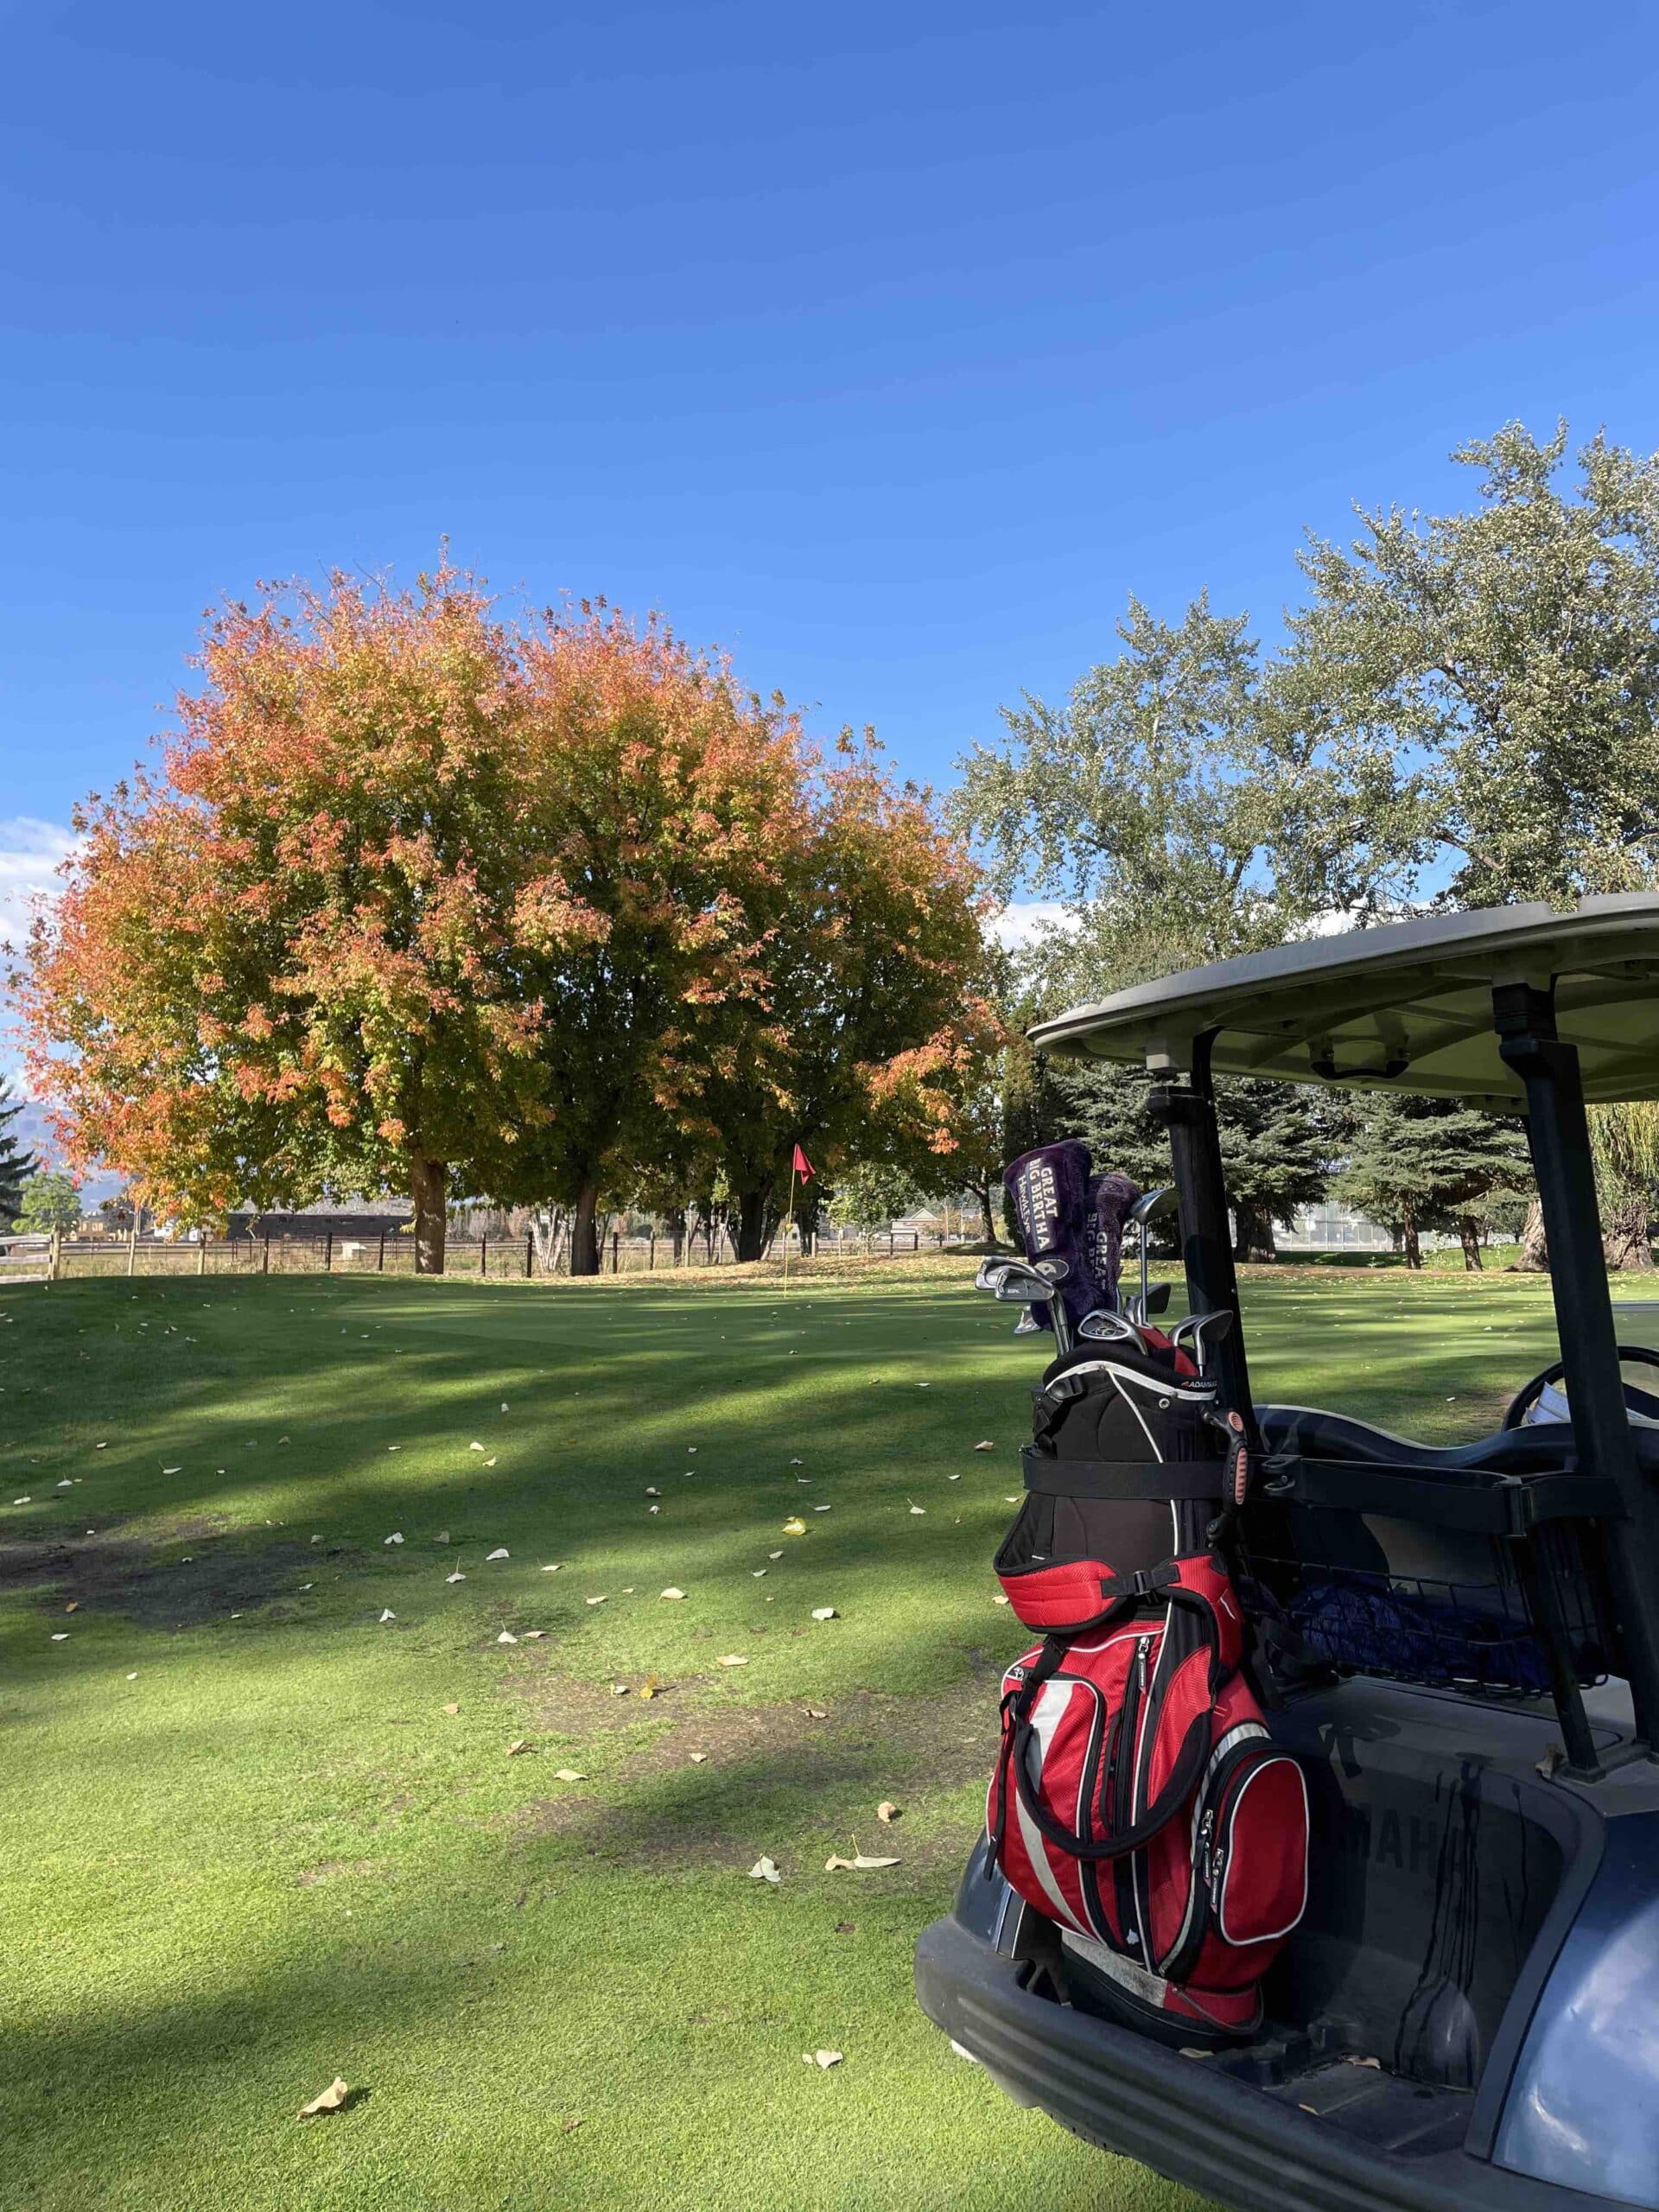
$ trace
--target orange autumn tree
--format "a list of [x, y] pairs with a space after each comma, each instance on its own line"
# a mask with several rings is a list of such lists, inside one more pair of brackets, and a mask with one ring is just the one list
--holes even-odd
[[806, 760], [795, 722], [735, 693], [721, 664], [696, 658], [658, 624], [636, 631], [602, 607], [516, 626], [503, 622], [471, 578], [443, 567], [409, 594], [338, 575], [228, 607], [210, 622], [162, 770], [81, 809], [60, 901], [36, 922], [20, 991], [32, 1070], [75, 1160], [101, 1159], [130, 1176], [147, 1203], [186, 1219], [207, 1219], [238, 1202], [302, 1204], [327, 1192], [405, 1191], [413, 1199], [417, 1267], [442, 1271], [447, 1195], [454, 1191], [567, 1196], [578, 1210], [577, 1268], [594, 1268], [594, 1213], [605, 1178], [650, 1153], [700, 1088], [700, 1072], [764, 999], [763, 942], [752, 918], [806, 821]]
[[738, 1257], [759, 1258], [783, 1215], [793, 1143], [798, 1140], [832, 1184], [836, 1168], [870, 1161], [897, 1166], [934, 1191], [951, 1188], [969, 1173], [976, 1100], [988, 1061], [1006, 1035], [990, 1000], [993, 957], [982, 930], [987, 905], [976, 868], [938, 819], [929, 792], [891, 779], [873, 741], [842, 734], [836, 762], [817, 779], [806, 833], [781, 857], [778, 880], [765, 887], [766, 989], [763, 1019], [741, 1006], [742, 1050], [715, 1065], [703, 1094], [735, 1220]]

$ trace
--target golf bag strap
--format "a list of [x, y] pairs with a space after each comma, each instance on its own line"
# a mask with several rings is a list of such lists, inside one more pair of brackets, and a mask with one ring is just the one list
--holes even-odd
[[1021, 1449], [1021, 1466], [1026, 1490], [1044, 1494], [1109, 1500], [1160, 1502], [1191, 1499], [1216, 1502], [1222, 1497], [1223, 1465], [1216, 1459], [1165, 1462], [1060, 1459], [1033, 1446]]

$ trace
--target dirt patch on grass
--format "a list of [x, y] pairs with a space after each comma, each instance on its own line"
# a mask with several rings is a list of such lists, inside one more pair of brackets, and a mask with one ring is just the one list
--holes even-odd
[[[618, 1734], [625, 1736], [620, 1799], [601, 1794], [598, 1783], [570, 1787], [519, 1808], [512, 1823], [521, 1843], [554, 1836], [585, 1840], [590, 1853], [661, 1872], [740, 1868], [753, 1861], [757, 1834], [799, 1823], [799, 1796], [834, 1797], [850, 1787], [864, 1788], [876, 1795], [918, 1802], [988, 1775], [996, 1745], [998, 1667], [987, 1655], [973, 1654], [974, 1672], [938, 1693], [906, 1697], [861, 1689], [837, 1700], [747, 1706], [702, 1702], [695, 1677], [677, 1686], [677, 1695], [639, 1707], [601, 1691], [591, 1708], [607, 1738], [607, 1764], [613, 1760]], [[912, 1871], [930, 1868], [944, 1851], [958, 1853], [961, 1839], [928, 1837], [914, 1821], [893, 1848]], [[549, 1700], [547, 1725], [575, 1735], [581, 1685], [566, 1685]]]
[[251, 1548], [233, 1543], [211, 1522], [197, 1516], [168, 1523], [159, 1535], [153, 1523], [141, 1530], [111, 1529], [82, 1538], [15, 1541], [0, 1548], [0, 1588], [39, 1590], [56, 1609], [72, 1602], [85, 1611], [118, 1614], [146, 1627], [187, 1629], [236, 1611], [259, 1610], [291, 1589], [302, 1563], [316, 1563], [323, 1555], [321, 1548], [286, 1541]]
[[341, 1876], [364, 1876], [378, 1874], [384, 1871], [383, 1862], [372, 1859], [361, 1859], [352, 1862], [335, 1859], [326, 1861], [301, 1872], [296, 1878], [296, 1886], [310, 1887]]

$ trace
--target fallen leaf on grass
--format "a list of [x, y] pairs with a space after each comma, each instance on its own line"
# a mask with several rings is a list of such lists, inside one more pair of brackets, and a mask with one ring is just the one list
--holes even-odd
[[403, 1545], [404, 1539], [401, 1532], [394, 1532], [383, 1540], [383, 1543], [387, 1546], [397, 1545]]
[[504, 1630], [500, 1632], [496, 1640], [499, 1644], [516, 1644], [518, 1640], [518, 1637], [512, 1632]]
[[391, 1609], [384, 1610], [379, 1620], [383, 1624], [395, 1620], [397, 1617]]
[[709, 1755], [700, 1752], [692, 1752], [688, 1755], [691, 1764], [705, 1764]]
[[839, 2051], [824, 2049], [820, 2049], [813, 2052], [803, 2053], [804, 2063], [826, 2070], [843, 2062], [843, 2054]]
[[486, 1554], [486, 1561], [505, 1560], [510, 1559], [510, 1553], [506, 1548], [501, 1547]]
[[548, 1573], [553, 1573], [560, 1571], [562, 1563], [552, 1563], [543, 1566], [541, 1572]]
[[662, 1492], [655, 1486], [647, 1486], [644, 1494], [648, 1497], [660, 1497]]
[[585, 1772], [567, 1768], [556, 1769], [555, 1778], [569, 1783], [581, 1782], [587, 1778]]
[[484, 1448], [480, 1441], [474, 1440], [469, 1443], [468, 1450], [482, 1452]]
[[14, 1498], [13, 1503], [16, 1505], [27, 1504], [32, 1502], [32, 1497], [26, 1495]]
[[446, 1577], [447, 1583], [453, 1584], [458, 1583], [467, 1579], [466, 1574], [459, 1570]]
[[798, 1457], [791, 1459], [788, 1464], [791, 1466], [798, 1466], [804, 1464], [804, 1460]]
[[791, 1516], [783, 1525], [783, 1534], [795, 1535], [804, 1535], [806, 1532], [806, 1523], [798, 1516]]
[[677, 1600], [683, 1599], [687, 1593], [677, 1586], [669, 1586], [659, 1592], [660, 1599]]
[[446, 1529], [438, 1533], [434, 1541], [436, 1544], [448, 1545], [451, 1541], [450, 1532]]
[[724, 1667], [733, 1667], [747, 1665], [749, 1662], [748, 1657], [744, 1655], [731, 1654], [721, 1656], [716, 1662]]
[[826, 1862], [825, 1871], [877, 1871], [892, 1867], [902, 1863], [897, 1857], [878, 1856], [858, 1853], [850, 1858], [833, 1854]]
[[785, 1555], [782, 1549], [769, 1552], [769, 1559], [774, 1561], [780, 1559]]
[[646, 1508], [649, 1516], [655, 1516], [660, 1513], [660, 1505], [653, 1504]]
[[639, 1694], [643, 1700], [653, 1700], [659, 1693], [661, 1685], [658, 1675], [652, 1674], [648, 1676], [641, 1687]]
[[545, 1631], [538, 1629], [522, 1631], [523, 1640], [542, 1640], [545, 1635]]
[[1007, 1606], [1010, 1604], [1010, 1600], [1005, 1593], [997, 1593], [993, 1596], [992, 1603], [1000, 1606]]
[[182, 1471], [181, 1466], [162, 1467], [162, 1473], [168, 1475], [175, 1474]]
[[450, 1702], [444, 1705], [442, 1709], [445, 1714], [452, 1717], [459, 1713], [460, 1708], [459, 1702]]
[[839, 1618], [836, 1609], [831, 1606], [812, 1609], [811, 1617], [813, 1620], [822, 1622], [829, 1621]]
[[958, 1482], [963, 1478], [959, 1472], [948, 1475], [946, 1479], [950, 1482]]
[[1023, 1501], [1019, 1494], [1005, 1495], [1004, 1502], [1012, 1505], [1018, 1505]]
[[614, 1682], [611, 1685], [613, 1696], [624, 1697], [631, 1694], [630, 1686], [621, 1682]]
[[484, 1459], [486, 1467], [492, 1467], [497, 1464], [497, 1455], [493, 1455]]
[[68, 1632], [54, 1632], [51, 1636], [50, 1640], [56, 1641], [68, 1640]]
[[758, 1570], [752, 1570], [752, 1579], [760, 1579], [765, 1577], [769, 1570], [764, 1568]]
[[71, 1601], [64, 1609], [66, 1615], [73, 1614], [78, 1611], [79, 1601]]
[[885, 1825], [890, 1825], [902, 1816], [901, 1808], [890, 1801], [882, 1801], [876, 1808], [877, 1819]]
[[814, 1719], [822, 1719], [829, 1717], [827, 1709], [820, 1708], [811, 1705], [807, 1705], [802, 1708], [805, 1717]]
[[994, 1441], [989, 1440], [986, 1440], [976, 1443], [973, 1448], [977, 1452], [984, 1452], [993, 1451], [995, 1447]]
[[506, 1756], [512, 1757], [532, 1751], [534, 1747], [528, 1739], [519, 1738], [512, 1741], [506, 1748]]
[[347, 2084], [343, 2078], [337, 2076], [329, 2087], [301, 2107], [296, 2116], [301, 2118], [318, 2116], [338, 2110], [344, 2105], [349, 2094]]
[[817, 1513], [826, 1513], [832, 1509], [831, 1505], [826, 1503], [815, 1505], [813, 1510]]
[[925, 1516], [925, 1510], [912, 1503], [909, 1508], [910, 1516], [919, 1517]]
[[601, 1595], [589, 1597], [584, 1601], [589, 1607], [601, 1605], [607, 1601], [607, 1596]]
[[770, 1856], [763, 1855], [748, 1872], [748, 1878], [760, 1879], [775, 1885], [780, 1883], [782, 1877], [775, 1863]]

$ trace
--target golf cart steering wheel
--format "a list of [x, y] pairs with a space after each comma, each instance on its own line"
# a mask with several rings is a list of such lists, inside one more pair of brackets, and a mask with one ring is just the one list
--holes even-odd
[[[1513, 1399], [1504, 1414], [1501, 1427], [1507, 1432], [1524, 1425], [1526, 1417], [1546, 1388], [1561, 1382], [1565, 1372], [1565, 1362], [1558, 1361], [1533, 1377]], [[1647, 1347], [1621, 1344], [1617, 1348], [1620, 1367], [1634, 1364], [1659, 1369], [1659, 1351]]]

